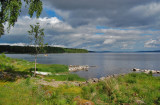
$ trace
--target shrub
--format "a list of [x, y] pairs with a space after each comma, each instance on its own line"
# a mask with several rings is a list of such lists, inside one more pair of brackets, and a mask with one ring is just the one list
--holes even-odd
[[126, 82], [131, 84], [136, 83], [136, 80], [134, 79], [128, 79]]
[[149, 71], [149, 75], [152, 76], [153, 75], [152, 71]]
[[15, 67], [12, 65], [6, 65], [5, 63], [1, 63], [0, 66], [0, 70], [4, 71], [11, 72], [15, 70]]
[[27, 78], [25, 83], [27, 84], [25, 85], [30, 85], [31, 83], [30, 82], [30, 78]]

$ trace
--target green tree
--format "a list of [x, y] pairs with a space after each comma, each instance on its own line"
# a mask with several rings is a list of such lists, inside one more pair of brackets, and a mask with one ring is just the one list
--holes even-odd
[[4, 28], [3, 24], [0, 23], [0, 38], [2, 34], [3, 36], [4, 32]]
[[8, 33], [10, 28], [10, 27], [15, 25], [16, 20], [17, 22], [18, 16], [19, 16], [21, 11], [22, 3], [25, 3], [27, 8], [29, 9], [28, 13], [30, 16], [31, 18], [35, 12], [36, 14], [37, 19], [39, 17], [41, 13], [43, 8], [42, 3], [42, 1], [40, 0], [1, 0], [0, 3], [0, 36], [4, 34], [4, 25], [7, 21], [8, 23]]
[[36, 74], [36, 70], [37, 56], [38, 54], [44, 52], [44, 29], [41, 29], [39, 23], [37, 23], [37, 24], [33, 26], [34, 25], [30, 25], [31, 29], [32, 30], [28, 31], [29, 34], [30, 44], [33, 45], [34, 49], [33, 53], [32, 53], [35, 57], [35, 66], [34, 77]]

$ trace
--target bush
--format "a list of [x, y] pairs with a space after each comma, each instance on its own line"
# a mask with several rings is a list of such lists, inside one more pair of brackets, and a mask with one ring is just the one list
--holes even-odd
[[15, 69], [16, 68], [12, 65], [7, 65], [3, 63], [1, 64], [0, 65], [0, 70], [8, 72], [13, 72]]
[[128, 79], [126, 82], [131, 84], [136, 83], [136, 80], [134, 79]]

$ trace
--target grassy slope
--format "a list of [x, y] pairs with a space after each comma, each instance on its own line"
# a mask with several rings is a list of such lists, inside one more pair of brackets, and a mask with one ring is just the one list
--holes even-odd
[[[102, 105], [109, 104], [113, 105], [118, 104], [130, 104], [132, 105], [137, 104], [138, 100], [139, 102], [143, 102], [148, 105], [156, 105], [160, 104], [160, 77], [154, 77], [150, 75], [142, 73], [140, 74], [134, 73], [132, 73], [127, 75], [118, 77], [119, 78], [112, 78], [105, 81], [94, 84], [90, 84], [86, 86], [77, 87], [75, 86], [67, 85], [61, 86], [57, 88], [35, 84], [35, 79], [33, 78], [21, 79], [17, 81], [12, 82], [6, 81], [1, 81], [0, 79], [0, 105], [22, 105], [20, 104], [29, 105], [37, 104], [42, 105], [75, 105], [74, 99], [78, 96], [80, 98], [93, 101], [97, 105], [101, 104]], [[2, 70], [7, 68], [8, 70], [13, 69], [20, 71], [26, 71], [34, 65], [32, 64], [34, 63], [21, 60], [17, 60], [9, 58], [2, 57], [5, 55], [1, 55], [1, 71]], [[46, 69], [43, 69], [49, 71], [50, 66], [46, 66]], [[51, 79], [55, 76], [48, 76], [47, 79]], [[60, 76], [62, 77], [56, 77], [56, 78], [60, 79], [64, 77], [65, 76]], [[43, 66], [39, 64], [39, 68], [43, 71], [43, 70], [40, 66]], [[3, 62], [2, 64], [2, 60], [3, 58]], [[66, 67], [65, 65], [64, 68]]]
[[[0, 63], [1, 61], [0, 66], [1, 64], [0, 70], [6, 70], [6, 68], [9, 68], [10, 70], [21, 71], [29, 72], [29, 70], [33, 69], [34, 71], [34, 62], [29, 62], [25, 60], [15, 59], [10, 58], [5, 56], [6, 55], [1, 54], [3, 55], [0, 55]], [[42, 71], [56, 73], [68, 72], [68, 67], [65, 65], [60, 65], [56, 64], [52, 65], [42, 64], [37, 64], [38, 71]]]
[[75, 105], [74, 101], [75, 97], [80, 97], [83, 99], [89, 100], [93, 101], [96, 105], [102, 105], [109, 104], [113, 105], [118, 104], [129, 104], [133, 105], [137, 104], [136, 100], [137, 102], [139, 100], [143, 102], [147, 105], [156, 105], [160, 104], [160, 77], [153, 77], [149, 75], [143, 74], [129, 74], [123, 77], [113, 78], [112, 78], [102, 82], [100, 82], [96, 84], [90, 84], [86, 86], [77, 87], [75, 86], [67, 85], [61, 86], [57, 88], [51, 87], [50, 86], [36, 85], [33, 78], [23, 79], [20, 80], [15, 82], [0, 82], [0, 104], [5, 105], [22, 105], [20, 104], [29, 105], [33, 104], [46, 105]]
[[115, 104], [123, 104], [127, 103], [132, 104], [137, 104], [136, 100], [137, 101], [139, 101], [143, 102], [148, 105], [156, 105], [160, 104], [160, 77], [154, 77], [150, 75], [142, 73], [140, 74], [133, 73], [126, 75], [123, 77], [113, 78], [108, 80], [104, 82], [101, 82], [97, 84], [84, 87], [83, 88], [84, 92], [85, 91], [83, 96], [86, 100], [87, 99], [91, 100], [98, 104], [102, 103], [101, 104], [109, 103], [114, 105]]
[[[68, 80], [72, 81], [75, 80], [80, 81], [84, 81], [85, 79], [79, 77], [75, 74], [69, 74], [68, 67], [67, 65], [51, 64], [53, 65], [45, 64], [37, 64], [37, 71], [51, 72], [53, 75], [49, 76], [46, 76], [45, 78], [58, 80], [61, 81], [61, 80], [63, 81]], [[3, 54], [1, 55], [0, 56], [0, 71], [5, 71], [14, 72], [18, 73], [16, 72], [23, 74], [30, 74], [30, 70], [34, 70], [34, 62], [30, 62], [25, 60], [15, 59], [14, 59], [7, 57]], [[62, 73], [66, 75], [62, 76], [64, 75], [54, 75], [55, 74], [57, 73], [61, 73], [60, 74]]]

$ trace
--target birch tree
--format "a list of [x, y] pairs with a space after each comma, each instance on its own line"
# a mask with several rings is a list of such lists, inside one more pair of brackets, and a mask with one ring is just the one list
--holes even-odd
[[34, 25], [30, 25], [31, 28], [32, 29], [28, 31], [29, 35], [30, 42], [31, 46], [35, 47], [34, 48], [34, 51], [32, 53], [35, 57], [35, 65], [34, 76], [36, 76], [36, 71], [37, 57], [38, 54], [44, 52], [44, 29], [42, 29], [41, 30], [40, 25], [38, 22], [37, 24], [33, 26]]
[[36, 14], [37, 19], [40, 15], [43, 9], [43, 5], [41, 0], [0, 0], [0, 36], [3, 35], [4, 35], [4, 25], [7, 21], [8, 25], [8, 33], [10, 28], [10, 27], [15, 25], [15, 21], [16, 23], [19, 16], [20, 16], [22, 5], [23, 4], [25, 3], [26, 7], [27, 9], [28, 7], [28, 13], [31, 18], [35, 12]]

